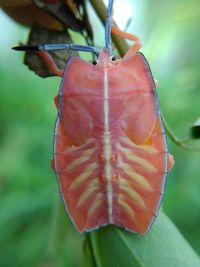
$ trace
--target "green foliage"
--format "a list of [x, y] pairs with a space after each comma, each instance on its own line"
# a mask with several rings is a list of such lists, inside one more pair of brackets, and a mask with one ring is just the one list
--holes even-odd
[[169, 219], [161, 211], [160, 214], [149, 233], [145, 237], [134, 234], [130, 234], [129, 232], [113, 226], [103, 228], [91, 234], [91, 241], [97, 267], [119, 267], [123, 266], [130, 267], [168, 267], [172, 266], [181, 267], [196, 267], [200, 266], [200, 260], [197, 255], [196, 255], [177, 229]]
[[[193, 267], [200, 266], [199, 259], [177, 229], [162, 213], [158, 218], [147, 236], [143, 237], [129, 233], [115, 227], [104, 227], [88, 235], [84, 243], [84, 236], [77, 233], [68, 220], [63, 207], [58, 208], [58, 188], [56, 180], [49, 166], [52, 150], [53, 131], [56, 112], [53, 103], [53, 98], [57, 93], [59, 85], [59, 79], [50, 79], [46, 80], [39, 78], [28, 70], [22, 63], [22, 55], [10, 50], [11, 46], [26, 38], [27, 31], [7, 19], [2, 22], [0, 17], [0, 29], [3, 37], [0, 44], [1, 57], [0, 68], [0, 144], [1, 148], [0, 161], [0, 266], [9, 267], [37, 266], [42, 267], [60, 267], [64, 266], [73, 267], [79, 266], [94, 267], [131, 266]], [[200, 82], [199, 76], [200, 60], [199, 40], [200, 34], [200, 3], [194, 0], [188, 1], [162, 1], [150, 0], [148, 1], [133, 1], [133, 8], [137, 11], [130, 26], [129, 31], [137, 34], [141, 37], [143, 45], [142, 51], [150, 62], [154, 75], [159, 81], [158, 93], [161, 109], [172, 129], [182, 138], [189, 137], [189, 128], [199, 116]], [[185, 151], [177, 147], [169, 141], [169, 150], [175, 157], [176, 164], [168, 178], [163, 204], [163, 210], [168, 215], [195, 250], [200, 254], [200, 204], [199, 154]], [[103, 40], [97, 27], [96, 35]], [[83, 258], [83, 252], [88, 256]]]

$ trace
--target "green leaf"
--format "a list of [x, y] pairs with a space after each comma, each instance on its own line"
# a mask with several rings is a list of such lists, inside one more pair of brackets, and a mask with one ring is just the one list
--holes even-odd
[[84, 267], [97, 267], [95, 260], [95, 258], [93, 254], [93, 250], [91, 242], [91, 237], [90, 233], [89, 233], [85, 235], [83, 246], [83, 258], [82, 262]]
[[115, 226], [108, 226], [91, 233], [92, 245], [97, 267], [170, 267], [200, 267], [200, 259], [180, 233], [172, 222], [161, 211], [159, 216], [149, 232], [146, 236], [142, 236], [126, 231]]

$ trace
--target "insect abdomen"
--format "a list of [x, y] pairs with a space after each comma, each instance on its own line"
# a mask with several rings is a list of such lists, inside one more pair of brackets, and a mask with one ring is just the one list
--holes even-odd
[[[159, 116], [154, 87], [147, 63], [141, 55], [137, 54], [130, 62], [122, 62], [118, 65], [105, 68], [93, 66], [79, 59], [73, 59], [66, 68], [60, 93], [59, 108], [59, 115], [57, 120], [54, 153], [55, 168], [59, 180], [61, 192], [69, 214], [79, 231], [87, 231], [109, 223], [116, 224], [132, 231], [144, 234], [148, 229], [157, 212], [163, 190], [164, 181], [167, 169], [167, 156], [165, 137], [163, 133], [162, 121]], [[79, 80], [75, 81], [82, 67], [85, 75], [79, 75]], [[78, 62], [79, 70], [75, 69]]]

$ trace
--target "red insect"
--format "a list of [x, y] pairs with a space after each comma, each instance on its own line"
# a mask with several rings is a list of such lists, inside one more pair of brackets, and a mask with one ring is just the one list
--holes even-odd
[[[54, 168], [58, 179], [61, 194], [70, 217], [76, 227], [80, 232], [92, 230], [107, 224], [115, 224], [131, 231], [143, 234], [147, 232], [157, 213], [164, 189], [165, 178], [173, 163], [172, 157], [168, 154], [165, 134], [155, 89], [155, 84], [147, 61], [143, 55], [137, 52], [140, 47], [140, 43], [138, 38], [122, 32], [114, 28], [113, 32], [135, 41], [133, 45], [122, 59], [113, 59], [110, 49], [110, 27], [109, 20], [107, 20], [106, 29], [106, 47], [99, 52], [96, 66], [77, 57], [70, 57], [63, 72], [57, 69], [50, 56], [45, 51], [39, 52], [46, 61], [51, 69], [58, 75], [62, 76], [62, 81], [59, 93], [55, 100], [58, 110], [58, 115], [55, 128], [54, 151]], [[37, 46], [38, 50], [50, 50], [50, 45]], [[110, 1], [108, 9], [108, 18], [110, 17], [113, 1]], [[27, 46], [19, 48], [18, 50], [28, 50]]]

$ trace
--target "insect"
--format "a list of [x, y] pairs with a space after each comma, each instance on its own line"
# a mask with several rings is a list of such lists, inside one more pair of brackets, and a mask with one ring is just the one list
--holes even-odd
[[[100, 50], [96, 47], [71, 44], [64, 44], [29, 46], [18, 46], [13, 49], [22, 51], [27, 50], [37, 51], [55, 74], [62, 77], [62, 81], [58, 95], [54, 100], [58, 109], [58, 114], [55, 126], [54, 145], [54, 156], [53, 165], [59, 184], [61, 195], [70, 218], [79, 232], [90, 231], [104, 225], [114, 224], [136, 233], [145, 234], [149, 229], [157, 214], [164, 190], [165, 178], [173, 164], [173, 158], [168, 153], [165, 133], [159, 108], [153, 77], [148, 63], [144, 56], [138, 51], [141, 45], [137, 37], [113, 28], [113, 32], [124, 37], [135, 41], [122, 59], [115, 59], [112, 54], [111, 43], [111, 14], [114, 0], [110, 0], [108, 5], [107, 18], [105, 28], [105, 48]], [[46, 51], [61, 49], [69, 49], [94, 53], [97, 57], [96, 65], [77, 57], [72, 57], [67, 61], [64, 71], [58, 69], [49, 55]]]

